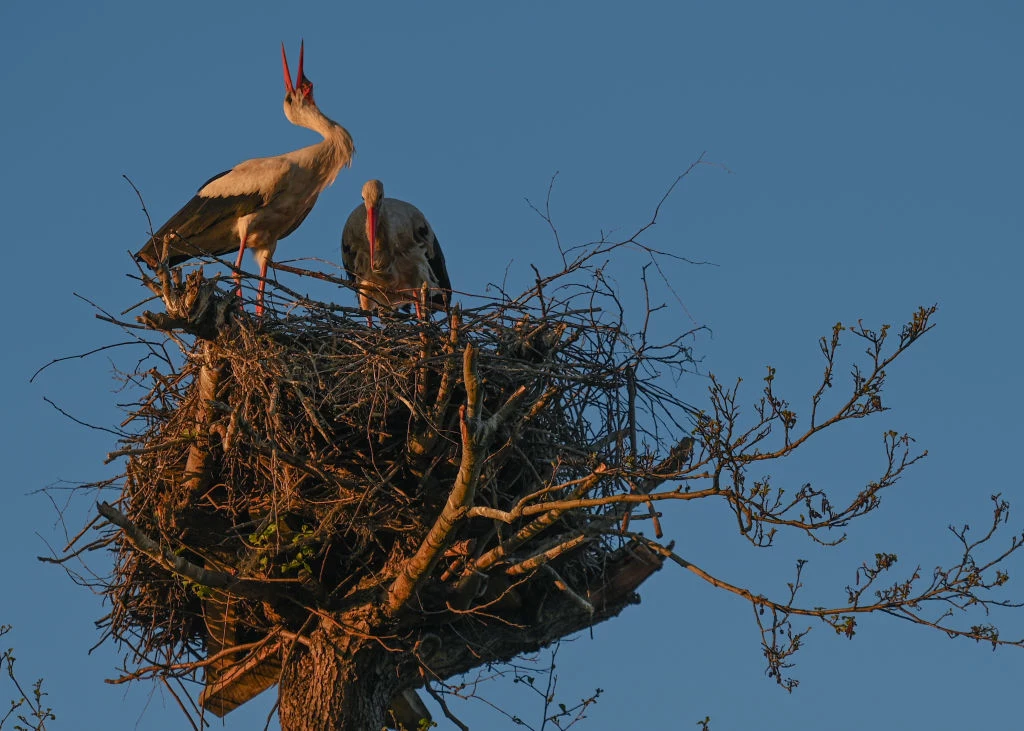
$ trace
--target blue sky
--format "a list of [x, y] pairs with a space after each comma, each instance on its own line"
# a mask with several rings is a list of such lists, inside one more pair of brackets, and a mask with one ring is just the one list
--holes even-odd
[[[554, 173], [553, 213], [563, 240], [573, 244], [642, 225], [671, 181], [702, 153], [723, 167], [701, 167], [672, 194], [647, 242], [710, 265], [669, 268], [685, 310], [672, 300], [659, 332], [702, 324], [712, 331], [695, 342], [706, 373], [746, 378], [748, 402], [768, 363], [797, 405], [822, 370], [815, 341], [836, 322], [900, 323], [919, 305], [939, 304], [938, 327], [890, 371], [888, 413], [833, 434], [775, 471], [796, 486], [811, 479], [849, 495], [881, 465], [880, 434], [888, 428], [910, 431], [930, 453], [837, 551], [826, 552], [794, 536], [768, 552], [749, 549], [721, 505], [671, 510], [664, 525], [682, 555], [724, 578], [781, 597], [797, 557], [805, 557], [809, 604], [837, 604], [859, 563], [880, 550], [898, 552], [903, 570], [954, 559], [948, 523], [984, 524], [994, 491], [1019, 504], [1024, 495], [1014, 458], [1023, 439], [1019, 333], [1022, 221], [1024, 10], [1014, 2], [470, 3], [0, 3], [0, 76], [6, 89], [0, 193], [6, 267], [1, 297], [8, 331], [0, 365], [5, 413], [0, 623], [12, 623], [23, 675], [45, 675], [61, 729], [182, 729], [178, 708], [157, 691], [104, 685], [118, 662], [109, 645], [87, 654], [99, 636], [92, 623], [105, 612], [99, 599], [33, 558], [64, 542], [51, 502], [34, 491], [44, 486], [103, 478], [113, 436], [72, 424], [42, 400], [46, 396], [79, 418], [104, 426], [120, 422], [115, 365], [131, 366], [130, 354], [107, 353], [54, 367], [30, 385], [31, 374], [47, 361], [124, 339], [74, 293], [117, 313], [143, 298], [126, 252], [143, 244], [147, 225], [123, 173], [138, 185], [158, 226], [206, 179], [246, 158], [281, 153], [316, 140], [283, 120], [279, 44], [306, 41], [306, 67], [321, 108], [353, 133], [358, 154], [299, 230], [279, 246], [277, 258], [311, 256], [337, 262], [340, 230], [367, 177], [384, 179], [390, 194], [418, 204], [439, 234], [455, 288], [473, 292], [504, 276], [528, 286], [530, 262], [551, 270], [556, 257], [549, 230], [523, 199], [542, 201]], [[801, 688], [789, 696], [767, 679], [749, 605], [668, 566], [644, 587], [643, 603], [561, 650], [560, 685], [571, 699], [598, 686], [606, 690], [585, 729], [688, 728], [709, 714], [714, 729], [1009, 728], [1017, 727], [1024, 651], [988, 649], [881, 618], [866, 619], [852, 643], [816, 627], [797, 659]], [[226, 729], [258, 728], [271, 706], [265, 697], [226, 718]], [[474, 728], [504, 728], [486, 708], [471, 704], [455, 708]], [[687, 401], [702, 404], [707, 381], [693, 376], [677, 386]], [[627, 298], [636, 296], [640, 273], [625, 266], [615, 270]], [[1024, 635], [1020, 612], [999, 616], [1008, 635]], [[515, 688], [495, 686], [493, 698], [515, 704]], [[69, 509], [73, 525], [90, 506], [81, 500]]]

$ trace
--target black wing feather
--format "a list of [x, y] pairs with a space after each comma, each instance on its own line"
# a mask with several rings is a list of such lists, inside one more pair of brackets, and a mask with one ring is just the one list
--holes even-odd
[[436, 235], [433, 240], [434, 254], [428, 261], [441, 290], [441, 292], [432, 296], [432, 302], [441, 306], [447, 307], [451, 297], [452, 287], [446, 265], [444, 255]]
[[301, 225], [312, 210], [317, 198], [315, 196], [311, 203], [297, 219], [278, 239], [284, 239], [296, 230]]
[[426, 243], [428, 236], [432, 236], [429, 249], [433, 253], [428, 259], [428, 263], [441, 292], [432, 295], [431, 302], [436, 305], [446, 307], [450, 299], [452, 288], [446, 266], [444, 255], [438, 239], [428, 226], [424, 225], [417, 228], [414, 235], [419, 240]]
[[366, 211], [364, 205], [359, 205], [352, 212], [348, 218], [343, 229], [341, 245], [342, 253], [342, 262], [349, 281], [355, 281], [357, 277], [355, 269], [357, 251], [369, 249], [369, 243], [366, 237]]
[[[167, 240], [168, 266], [175, 266], [197, 256], [208, 255], [220, 256], [238, 249], [237, 218], [255, 212], [266, 204], [259, 192], [251, 194], [220, 197], [206, 197], [197, 194], [167, 221], [135, 256], [153, 267], [159, 263], [165, 240]], [[200, 190], [231, 171], [227, 171], [215, 176], [201, 186]]]

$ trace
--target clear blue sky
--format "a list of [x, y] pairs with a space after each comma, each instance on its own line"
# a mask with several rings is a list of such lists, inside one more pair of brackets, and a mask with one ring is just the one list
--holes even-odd
[[[2, 300], [7, 330], [0, 369], [4, 405], [1, 622], [13, 623], [23, 675], [45, 675], [60, 729], [185, 728], [175, 704], [144, 685], [128, 690], [103, 684], [118, 662], [109, 645], [89, 655], [102, 602], [33, 557], [63, 543], [51, 503], [33, 491], [45, 485], [102, 478], [113, 437], [74, 425], [42, 401], [45, 395], [78, 417], [103, 426], [120, 422], [113, 368], [117, 352], [57, 366], [29, 385], [34, 370], [51, 359], [121, 340], [74, 291], [117, 313], [142, 298], [127, 252], [144, 243], [146, 224], [123, 172], [138, 184], [158, 225], [212, 175], [250, 157], [281, 153], [316, 140], [283, 120], [279, 44], [306, 41], [306, 65], [322, 110], [351, 130], [359, 152], [299, 230], [278, 248], [278, 258], [313, 256], [337, 262], [340, 231], [365, 179], [379, 176], [392, 194], [422, 207], [440, 236], [456, 288], [473, 291], [505, 274], [527, 284], [527, 264], [553, 264], [551, 235], [523, 199], [541, 200], [556, 170], [554, 213], [564, 241], [575, 243], [642, 224], [671, 180], [702, 152], [731, 170], [699, 169], [670, 198], [648, 242], [714, 266], [674, 266], [671, 276], [689, 315], [675, 305], [660, 327], [708, 325], [714, 334], [696, 342], [707, 372], [747, 378], [749, 402], [767, 363], [797, 403], [821, 371], [815, 340], [836, 321], [900, 322], [918, 305], [939, 303], [938, 327], [890, 372], [889, 413], [844, 431], [778, 469], [794, 485], [813, 479], [849, 495], [880, 466], [880, 433], [889, 428], [910, 431], [931, 455], [886, 497], [882, 511], [856, 526], [850, 542], [830, 555], [796, 537], [767, 552], [750, 550], [721, 506], [672, 511], [665, 528], [682, 555], [732, 581], [781, 597], [796, 557], [809, 557], [807, 604], [838, 604], [856, 566], [876, 551], [896, 551], [903, 570], [953, 559], [950, 522], [985, 523], [989, 494], [1000, 491], [1024, 510], [1016, 450], [1023, 441], [1019, 273], [1022, 268], [1024, 136], [1024, 9], [1011, 2], [434, 3], [33, 3], [10, 0], [0, 5], [0, 73], [5, 91], [0, 199], [5, 264]], [[688, 728], [709, 714], [714, 729], [1017, 728], [1024, 653], [957, 642], [883, 617], [865, 620], [852, 643], [818, 626], [797, 658], [801, 688], [788, 696], [766, 678], [750, 607], [672, 566], [644, 586], [643, 603], [562, 650], [561, 684], [570, 698], [598, 686], [607, 690], [585, 729]], [[264, 699], [227, 717], [226, 729], [258, 728], [271, 705]], [[511, 727], [478, 705], [456, 708], [476, 728]], [[706, 383], [695, 377], [679, 383], [681, 395], [700, 405]], [[999, 618], [1009, 634], [1024, 634], [1020, 612]], [[623, 289], [636, 294], [637, 271], [617, 270]], [[495, 690], [495, 699], [518, 697], [508, 688]], [[1010, 574], [1024, 582], [1019, 559]]]

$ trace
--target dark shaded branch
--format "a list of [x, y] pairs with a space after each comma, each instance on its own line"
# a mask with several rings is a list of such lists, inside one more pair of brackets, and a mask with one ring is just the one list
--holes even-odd
[[202, 586], [224, 590], [230, 593], [254, 599], [266, 599], [275, 596], [263, 582], [237, 578], [220, 572], [210, 571], [196, 565], [166, 549], [161, 548], [159, 544], [133, 525], [122, 513], [106, 502], [97, 503], [97, 509], [102, 516], [121, 529], [134, 547], [152, 560], [181, 578], [194, 582]]

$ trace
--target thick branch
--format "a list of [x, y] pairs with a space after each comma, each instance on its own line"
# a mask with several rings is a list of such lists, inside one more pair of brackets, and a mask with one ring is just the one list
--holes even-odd
[[467, 511], [467, 518], [483, 517], [507, 523], [512, 523], [521, 518], [541, 514], [547, 520], [549, 512], [555, 514], [555, 519], [568, 510], [580, 509], [608, 505], [636, 504], [662, 500], [688, 500], [701, 499], [722, 494], [720, 490], [708, 489], [707, 490], [687, 492], [675, 491], [646, 495], [627, 493], [622, 493], [595, 498], [567, 499], [532, 505], [521, 505], [509, 511], [483, 506], [475, 506]]
[[[579, 500], [559, 501], [568, 505], [559, 508], [556, 504], [537, 505], [532, 507], [542, 509], [535, 512], [544, 512], [541, 516], [525, 526], [509, 539], [479, 557], [467, 570], [467, 575], [474, 571], [485, 571], [493, 565], [504, 558], [557, 521], [566, 510]], [[478, 515], [498, 519], [508, 523], [514, 522], [519, 516], [526, 515], [524, 505], [517, 506], [518, 514], [507, 513], [491, 508], [470, 508], [467, 515], [471, 517]], [[605, 470], [605, 465], [599, 465], [592, 474], [580, 481], [573, 495], [580, 497], [596, 486]]]
[[209, 483], [210, 473], [209, 428], [212, 414], [211, 404], [215, 399], [225, 364], [215, 362], [212, 352], [213, 346], [209, 343], [203, 343], [201, 356], [203, 361], [197, 380], [195, 420], [196, 430], [195, 439], [190, 446], [185, 470], [186, 486], [190, 495], [195, 495], [205, 490]]
[[445, 548], [456, 525], [463, 519], [465, 512], [472, 504], [490, 434], [480, 434], [477, 418], [481, 405], [482, 396], [476, 366], [476, 349], [469, 343], [464, 352], [464, 379], [467, 395], [467, 404], [460, 408], [460, 420], [462, 447], [460, 468], [454, 485], [444, 508], [416, 553], [403, 564], [388, 592], [387, 610], [392, 616], [398, 613], [409, 600], [424, 577], [428, 575]]
[[220, 572], [210, 571], [196, 565], [166, 549], [161, 548], [159, 544], [130, 522], [122, 513], [106, 502], [102, 502], [97, 505], [98, 512], [112, 523], [122, 529], [128, 541], [139, 551], [167, 570], [178, 576], [206, 587], [223, 590], [236, 595], [259, 600], [271, 598], [275, 595], [261, 582], [239, 578]]

